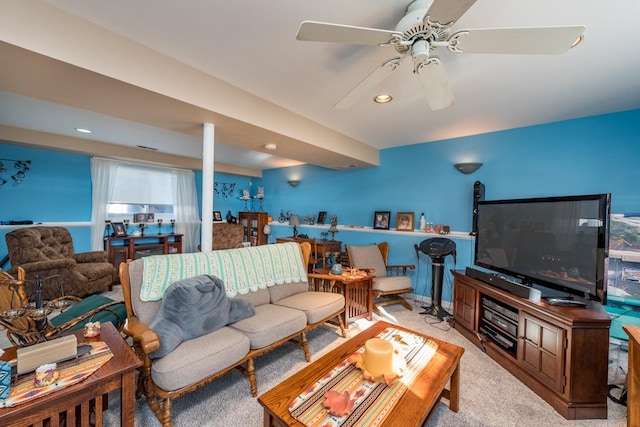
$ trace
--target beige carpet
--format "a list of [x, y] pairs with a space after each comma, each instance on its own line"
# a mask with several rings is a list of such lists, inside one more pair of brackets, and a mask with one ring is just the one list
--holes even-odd
[[[466, 349], [461, 361], [461, 388], [460, 409], [458, 413], [451, 412], [445, 404], [440, 403], [426, 425], [454, 427], [475, 426], [517, 426], [521, 427], [570, 426], [626, 426], [626, 408], [610, 401], [608, 420], [596, 420], [569, 421], [560, 416], [553, 408], [445, 323], [438, 322], [433, 318], [419, 314], [419, 308], [409, 311], [399, 306], [388, 306], [386, 320], [459, 345]], [[232, 372], [207, 386], [174, 402], [174, 426], [215, 426], [226, 427], [263, 426], [262, 406], [250, 394], [248, 381], [238, 372]], [[258, 394], [263, 393], [307, 365], [301, 350], [291, 344], [287, 344], [256, 360]], [[344, 341], [332, 327], [324, 326], [310, 332], [308, 339], [313, 360]], [[617, 347], [612, 347], [611, 355], [625, 363], [621, 368], [615, 360], [610, 365], [611, 381], [623, 382], [626, 370], [626, 354]], [[157, 420], [141, 398], [136, 404], [136, 426], [157, 426]], [[118, 425], [119, 407], [117, 395], [112, 395], [106, 417], [107, 425]], [[353, 336], [368, 324], [364, 321], [350, 327], [348, 336]]]
[[[460, 409], [458, 413], [451, 412], [445, 404], [440, 403], [426, 425], [451, 427], [482, 426], [554, 427], [559, 426], [599, 426], [622, 427], [626, 425], [626, 408], [610, 401], [608, 420], [566, 421], [550, 406], [447, 324], [430, 317], [419, 314], [420, 308], [409, 311], [400, 306], [387, 306], [387, 320], [434, 337], [460, 345], [466, 349], [461, 361], [461, 388]], [[262, 409], [256, 399], [251, 396], [248, 382], [239, 372], [233, 371], [205, 387], [173, 402], [174, 426], [248, 427], [264, 425]], [[258, 394], [263, 393], [307, 365], [301, 350], [289, 343], [256, 360]], [[310, 351], [314, 359], [345, 341], [332, 327], [324, 326], [310, 332], [308, 336]], [[610, 383], [623, 383], [626, 370], [626, 352], [613, 344], [610, 353]], [[136, 426], [158, 426], [158, 422], [143, 398], [136, 401]], [[110, 426], [119, 426], [119, 393], [112, 393], [110, 397], [109, 410], [105, 412], [105, 425]], [[353, 336], [366, 327], [368, 322], [353, 323], [349, 329], [349, 336]], [[121, 295], [119, 286], [107, 295], [116, 298]], [[6, 338], [1, 333], [0, 343], [6, 348]]]

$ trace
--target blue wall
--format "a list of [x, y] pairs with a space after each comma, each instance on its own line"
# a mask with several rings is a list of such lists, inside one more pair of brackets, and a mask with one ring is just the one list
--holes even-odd
[[[472, 192], [474, 182], [478, 180], [486, 185], [486, 199], [495, 199], [611, 192], [613, 213], [640, 212], [640, 195], [638, 189], [640, 178], [640, 147], [636, 122], [640, 122], [640, 110], [625, 112], [448, 140], [381, 150], [380, 167], [354, 170], [336, 171], [313, 166], [299, 166], [265, 171], [262, 180], [225, 174], [215, 174], [216, 182], [235, 182], [239, 191], [231, 198], [214, 197], [214, 209], [225, 215], [228, 209], [235, 215], [244, 208], [244, 202], [238, 199], [241, 190], [252, 182], [252, 194], [256, 193], [258, 184], [265, 187], [264, 209], [276, 218], [282, 208], [303, 215], [316, 215], [320, 211], [328, 211], [328, 216], [337, 215], [339, 224], [371, 227], [375, 210], [391, 211], [391, 228], [395, 229], [395, 214], [400, 211], [416, 212], [416, 224], [422, 211], [430, 222], [450, 224], [452, 230], [461, 233], [454, 241], [459, 248], [456, 265], [449, 256], [446, 268], [464, 268], [472, 263], [472, 241], [466, 236], [471, 228]], [[22, 185], [8, 183], [0, 189], [3, 202], [0, 206], [0, 220], [32, 219], [36, 222], [88, 222], [91, 218], [91, 181], [89, 156], [78, 155], [0, 144], [0, 158], [32, 159], [32, 167]], [[391, 244], [390, 263], [414, 263], [417, 268], [411, 273], [418, 294], [430, 295], [430, 268], [428, 259], [416, 257], [413, 245], [427, 238], [427, 234], [341, 229], [335, 238], [351, 245], [387, 241]], [[72, 227], [77, 251], [90, 249], [88, 227]], [[485, 165], [472, 175], [462, 175], [452, 165], [462, 161], [479, 161]], [[290, 226], [274, 226], [270, 240], [291, 234]], [[328, 227], [301, 227], [301, 232], [317, 237]], [[450, 274], [446, 276], [443, 300], [451, 300]], [[302, 179], [297, 188], [288, 186], [287, 179]], [[201, 200], [201, 173], [196, 171], [196, 182]], [[0, 258], [7, 252], [3, 238], [0, 244]]]

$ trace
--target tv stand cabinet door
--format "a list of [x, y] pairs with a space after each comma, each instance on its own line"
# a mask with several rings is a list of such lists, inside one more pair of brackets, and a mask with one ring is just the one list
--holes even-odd
[[534, 376], [539, 381], [558, 393], [564, 395], [565, 373], [566, 330], [550, 324], [539, 319], [526, 312], [521, 312], [521, 324], [519, 328], [521, 332], [518, 359], [522, 367]]
[[455, 321], [463, 326], [470, 331], [476, 331], [476, 314], [477, 310], [476, 306], [478, 299], [478, 292], [476, 288], [468, 285], [459, 280], [454, 280], [454, 307], [453, 316]]

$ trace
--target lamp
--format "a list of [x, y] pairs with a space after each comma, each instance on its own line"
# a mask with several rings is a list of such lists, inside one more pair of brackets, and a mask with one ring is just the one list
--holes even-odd
[[458, 163], [454, 165], [457, 170], [464, 174], [471, 174], [475, 172], [477, 170], [483, 165], [482, 163], [472, 162], [468, 162], [466, 163]]
[[332, 215], [330, 225], [328, 232], [330, 232], [332, 236], [331, 240], [334, 241], [335, 241], [335, 233], [339, 231], [337, 227], [337, 217]]
[[297, 187], [300, 183], [302, 181], [298, 180], [288, 180], [288, 184], [293, 187]]
[[294, 239], [298, 235], [297, 226], [300, 225], [300, 220], [299, 215], [295, 214], [291, 214], [289, 218], [289, 225], [293, 225], [293, 235]]

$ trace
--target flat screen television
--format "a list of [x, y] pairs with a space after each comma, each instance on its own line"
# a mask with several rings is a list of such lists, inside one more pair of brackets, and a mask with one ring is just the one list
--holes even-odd
[[610, 205], [610, 194], [485, 201], [477, 202], [477, 233], [475, 241], [475, 265], [510, 276], [522, 284], [540, 289], [543, 297], [579, 297], [606, 304], [606, 259], [608, 255]]

